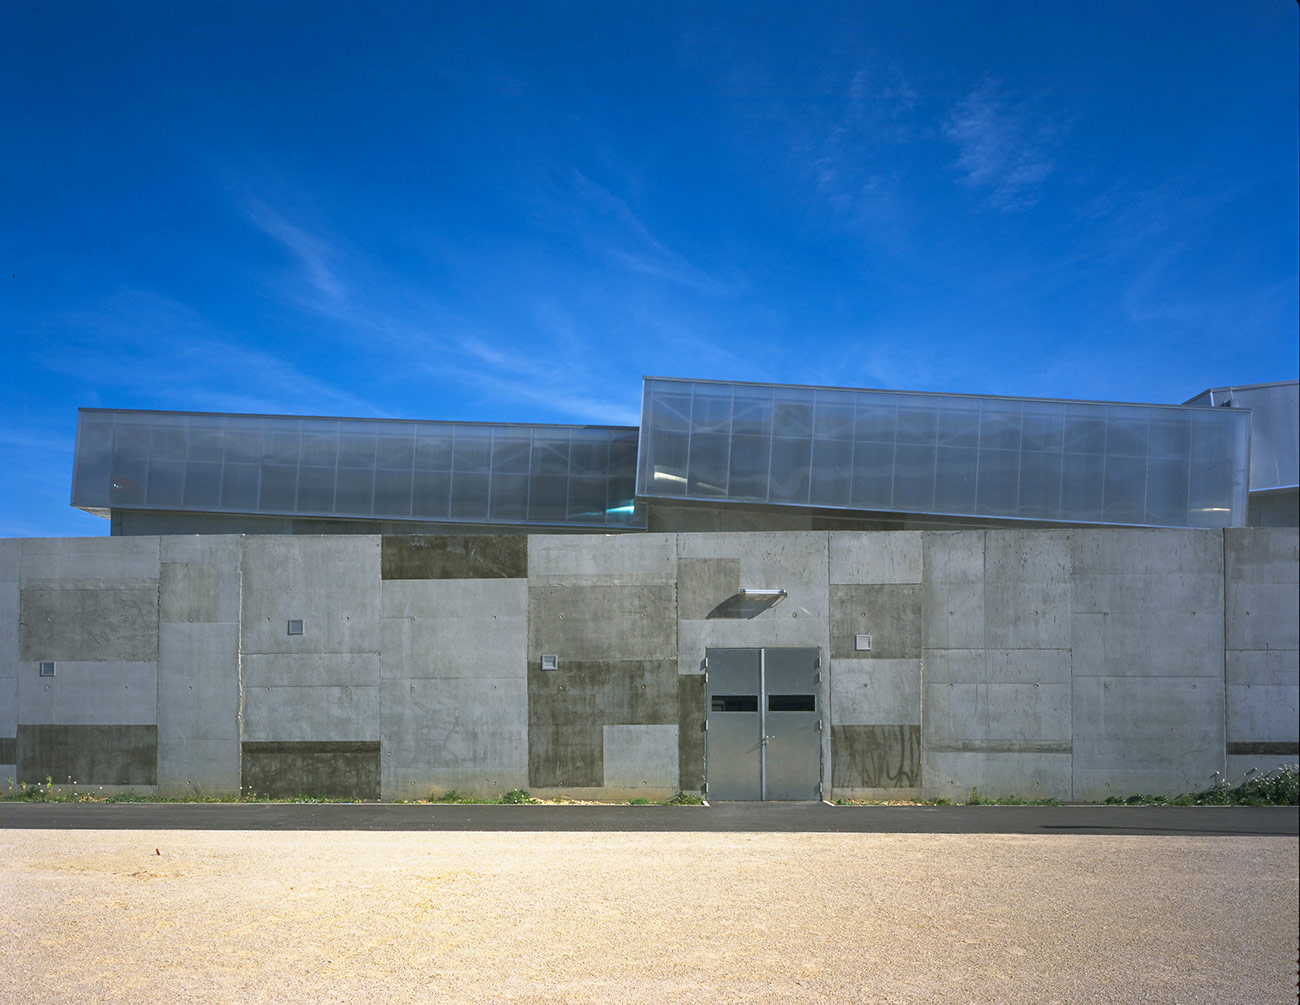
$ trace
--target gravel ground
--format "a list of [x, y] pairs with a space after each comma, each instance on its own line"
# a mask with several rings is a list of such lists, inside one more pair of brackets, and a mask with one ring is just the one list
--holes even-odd
[[29, 1003], [172, 1002], [792, 1002], [1257, 1003], [1296, 1001], [1298, 841], [1293, 838], [845, 834], [200, 832], [196, 831], [0, 831], [0, 1001]]

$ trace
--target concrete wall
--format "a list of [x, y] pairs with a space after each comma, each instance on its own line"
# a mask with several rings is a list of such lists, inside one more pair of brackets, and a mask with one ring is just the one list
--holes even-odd
[[[821, 776], [826, 797], [968, 799], [971, 793], [1094, 800], [1137, 792], [1180, 793], [1298, 760], [1297, 531], [1291, 527], [1220, 531], [1064, 530], [855, 531], [433, 536], [206, 536], [0, 541], [0, 776], [181, 794], [255, 792], [397, 799], [458, 791], [491, 796], [517, 788], [598, 798], [660, 797], [701, 789], [707, 777], [704, 659], [707, 648], [811, 647], [820, 651]], [[741, 589], [785, 589], [780, 603], [736, 603]], [[55, 662], [55, 677], [39, 676], [42, 660]]]

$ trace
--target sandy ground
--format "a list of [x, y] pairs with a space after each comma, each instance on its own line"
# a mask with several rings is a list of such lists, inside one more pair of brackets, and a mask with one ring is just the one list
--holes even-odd
[[949, 835], [8, 831], [0, 832], [0, 1001], [29, 1003], [118, 1002], [791, 1002], [1257, 1003], [1296, 1001], [1298, 842], [1295, 838]]

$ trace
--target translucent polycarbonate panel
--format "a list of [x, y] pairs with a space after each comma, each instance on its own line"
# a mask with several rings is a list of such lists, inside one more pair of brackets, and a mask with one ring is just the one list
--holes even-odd
[[1241, 526], [1246, 516], [1246, 469], [1251, 431], [1249, 413], [1242, 410], [817, 388], [646, 378], [637, 476], [639, 496], [1049, 522], [1204, 527]]
[[1252, 492], [1300, 486], [1300, 381], [1275, 383], [1215, 388], [1202, 393], [1187, 403], [1207, 407], [1247, 408], [1252, 411], [1251, 428], [1249, 487]]
[[[637, 429], [625, 427], [567, 427], [97, 410], [80, 411], [71, 503], [99, 513], [117, 508], [348, 518], [383, 518], [481, 524], [528, 524], [632, 529], [645, 527], [645, 511], [635, 501]], [[715, 405], [707, 420], [716, 425], [721, 406]], [[730, 394], [725, 422], [730, 423]]]

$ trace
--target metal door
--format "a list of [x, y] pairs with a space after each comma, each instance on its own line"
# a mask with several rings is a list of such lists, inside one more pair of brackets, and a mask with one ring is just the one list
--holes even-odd
[[821, 752], [821, 721], [818, 672], [819, 654], [817, 649], [707, 649], [706, 654], [706, 697], [708, 712], [706, 727], [706, 777], [708, 797], [717, 800], [767, 799], [772, 800], [811, 800], [820, 798]]

